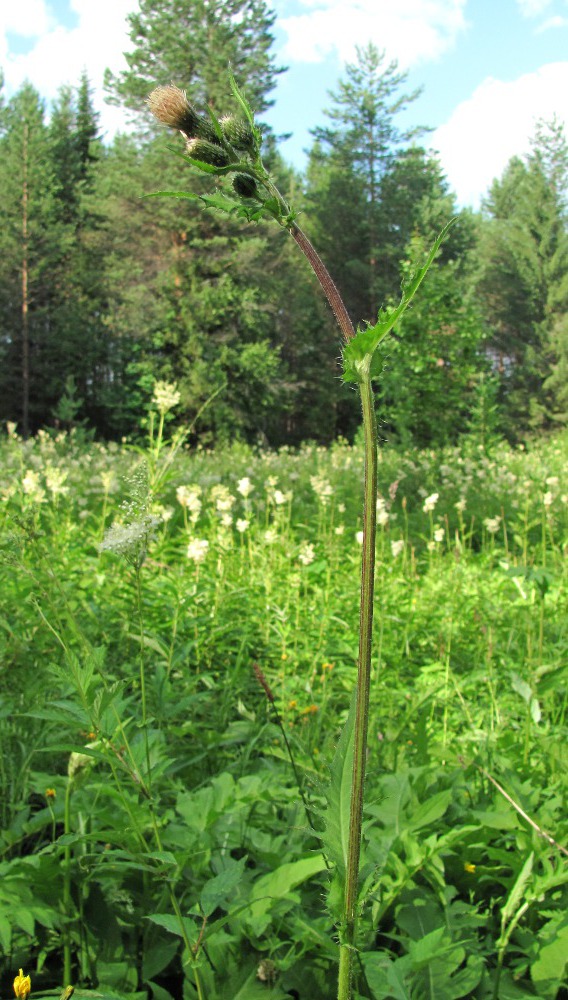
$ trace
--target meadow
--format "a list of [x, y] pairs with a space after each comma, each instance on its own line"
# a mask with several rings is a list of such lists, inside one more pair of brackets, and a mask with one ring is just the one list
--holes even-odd
[[[167, 411], [152, 414], [145, 443], [97, 444], [79, 433], [41, 433], [24, 442], [12, 426], [0, 442], [1, 537], [0, 690], [0, 935], [2, 987], [20, 967], [32, 974], [34, 997], [69, 981], [102, 997], [327, 1000], [336, 990], [337, 941], [325, 901], [328, 872], [319, 832], [330, 769], [356, 677], [363, 452], [359, 443], [264, 452], [240, 445], [208, 451], [188, 448], [184, 432], [169, 434]], [[568, 438], [561, 434], [516, 447], [465, 439], [459, 447], [411, 453], [380, 447], [377, 510], [377, 584], [362, 876], [366, 887], [355, 995], [376, 1000], [566, 997], [568, 825], [562, 802], [566, 791]]]

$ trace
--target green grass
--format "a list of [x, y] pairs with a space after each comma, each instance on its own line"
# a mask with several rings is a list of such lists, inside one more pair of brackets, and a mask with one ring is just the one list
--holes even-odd
[[[326, 877], [318, 838], [310, 828], [276, 715], [252, 667], [258, 664], [270, 688], [296, 761], [310, 813], [321, 811], [328, 768], [348, 709], [357, 657], [362, 452], [345, 444], [258, 455], [242, 447], [212, 453], [170, 449], [160, 441], [144, 451], [40, 434], [34, 441], [1, 440], [2, 536], [0, 643], [1, 742], [0, 941], [5, 982], [22, 966], [32, 974], [35, 994], [62, 981], [65, 953], [73, 982], [116, 994], [152, 989], [157, 1000], [194, 997], [197, 982], [207, 1000], [289, 996], [326, 1000], [334, 995], [337, 945], [322, 895]], [[566, 581], [567, 508], [566, 437], [555, 437], [512, 451], [503, 444], [487, 455], [470, 444], [440, 453], [380, 453], [376, 616], [363, 876], [369, 897], [360, 925], [364, 947], [357, 983], [359, 997], [561, 997], [568, 944], [565, 793], [567, 620]], [[194, 496], [188, 508], [177, 499], [180, 486]], [[185, 951], [174, 906], [185, 917]]]

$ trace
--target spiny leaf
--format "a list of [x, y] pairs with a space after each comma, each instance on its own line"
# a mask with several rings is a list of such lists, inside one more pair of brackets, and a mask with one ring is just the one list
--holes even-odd
[[371, 371], [371, 377], [376, 377], [377, 371], [371, 368], [371, 361], [379, 345], [393, 328], [412, 300], [435, 258], [442, 243], [456, 220], [452, 219], [441, 231], [431, 249], [423, 266], [417, 270], [405, 285], [400, 303], [395, 307], [381, 309], [376, 324], [361, 330], [346, 345], [343, 352], [343, 380], [347, 382], [358, 382], [361, 378], [361, 365], [367, 363], [367, 369]]
[[205, 207], [215, 209], [232, 215], [239, 207], [239, 203], [221, 194], [201, 195], [190, 192], [178, 191], [159, 191], [146, 195], [146, 197], [166, 197], [181, 198], [201, 202]]
[[229, 73], [229, 81], [231, 88], [233, 94], [242, 111], [252, 128], [256, 130], [253, 112], [248, 102], [240, 90], [232, 73]]
[[511, 919], [513, 919], [518, 908], [522, 901], [526, 887], [532, 875], [534, 859], [534, 852], [531, 852], [527, 858], [520, 872], [502, 911], [501, 919], [503, 932]]

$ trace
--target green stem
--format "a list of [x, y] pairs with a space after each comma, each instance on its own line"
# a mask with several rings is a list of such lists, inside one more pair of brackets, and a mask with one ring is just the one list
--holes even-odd
[[375, 556], [377, 478], [377, 430], [370, 374], [366, 369], [361, 375], [360, 389], [363, 415], [365, 469], [362, 558], [359, 651], [354, 741], [353, 776], [351, 796], [349, 837], [344, 912], [344, 934], [340, 949], [340, 961], [338, 985], [338, 1000], [350, 1000], [353, 963], [355, 954], [358, 889], [367, 744], [371, 666]]
[[[71, 951], [70, 932], [71, 910], [71, 847], [66, 844], [64, 848], [63, 887], [63, 965], [63, 982], [67, 984], [71, 983]], [[70, 777], [67, 782], [64, 807], [64, 832], [67, 836], [71, 831], [71, 814], [70, 807], [72, 787], [72, 781]]]
[[[365, 464], [359, 651], [354, 742], [353, 775], [350, 810], [350, 823], [342, 939], [340, 945], [338, 987], [338, 1000], [351, 1000], [352, 992], [353, 959], [356, 954], [355, 941], [366, 756], [371, 665], [376, 529], [377, 466], [377, 430], [371, 381], [369, 356], [361, 366], [359, 386], [362, 404]], [[330, 304], [347, 343], [355, 336], [355, 331], [344, 303], [327, 269], [309, 240], [296, 224], [292, 224], [288, 230], [309, 262]]]

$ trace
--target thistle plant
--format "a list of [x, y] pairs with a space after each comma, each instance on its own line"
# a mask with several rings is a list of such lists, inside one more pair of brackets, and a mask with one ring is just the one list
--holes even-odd
[[206, 114], [198, 112], [189, 102], [184, 92], [172, 85], [157, 87], [148, 98], [148, 106], [159, 122], [180, 132], [185, 141], [185, 153], [179, 153], [191, 167], [218, 182], [212, 192], [205, 194], [182, 191], [159, 191], [156, 195], [188, 199], [252, 224], [269, 219], [289, 233], [309, 262], [327, 298], [342, 333], [342, 375], [344, 382], [356, 385], [361, 399], [364, 440], [364, 495], [359, 642], [357, 676], [350, 713], [332, 766], [330, 792], [327, 798], [326, 829], [322, 838], [333, 875], [328, 903], [337, 923], [339, 950], [338, 1000], [350, 1000], [353, 996], [353, 977], [357, 946], [357, 919], [364, 900], [365, 888], [360, 869], [371, 668], [375, 566], [377, 488], [377, 430], [372, 383], [381, 373], [383, 364], [379, 347], [412, 301], [451, 224], [443, 229], [421, 267], [406, 280], [399, 305], [381, 309], [375, 324], [365, 320], [357, 331], [332, 278], [311, 242], [297, 223], [297, 215], [278, 189], [261, 160], [262, 133], [242, 92], [230, 75], [235, 110], [218, 118], [210, 108]]

